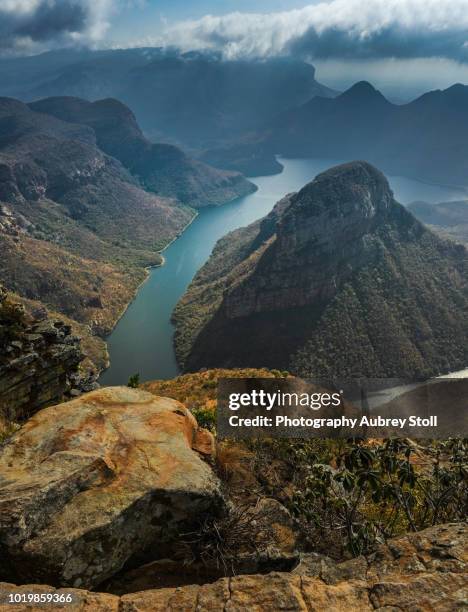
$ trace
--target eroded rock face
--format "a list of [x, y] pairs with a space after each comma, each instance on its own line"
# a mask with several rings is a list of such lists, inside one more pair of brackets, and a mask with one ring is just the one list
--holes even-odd
[[206, 432], [200, 432], [193, 416], [179, 402], [124, 387], [115, 387], [92, 392], [70, 402], [44, 409], [31, 418], [3, 449], [0, 460], [0, 575], [22, 582], [32, 581], [89, 588], [94, 587], [121, 569], [128, 560], [137, 557], [158, 558], [160, 546], [172, 542], [178, 531], [206, 513], [217, 512], [222, 506], [219, 481], [210, 468], [193, 449], [201, 446], [206, 451]]
[[[287, 610], [301, 612], [332, 612], [377, 610], [388, 612], [395, 610], [428, 612], [455, 611], [466, 609], [468, 585], [466, 566], [468, 560], [467, 529], [465, 524], [448, 524], [430, 528], [416, 534], [411, 534], [392, 540], [367, 559], [363, 557], [339, 564], [324, 559], [322, 563], [305, 563], [294, 573], [271, 573], [267, 575], [247, 575], [221, 579], [211, 584], [191, 585], [175, 588], [164, 588], [127, 594], [121, 597], [77, 590], [72, 591], [75, 603], [65, 609], [82, 612], [106, 612], [112, 610], [123, 612], [166, 612], [172, 610], [192, 612], [224, 611], [231, 612]], [[0, 612], [10, 612], [11, 607], [2, 605], [8, 592], [58, 592], [48, 587], [26, 586], [18, 587], [3, 582], [0, 586]], [[44, 609], [39, 607], [18, 607], [18, 612]]]
[[71, 327], [62, 321], [39, 317], [27, 316], [22, 306], [9, 300], [6, 292], [0, 284], [0, 416], [13, 421], [22, 420], [47, 405], [62, 400], [67, 393], [73, 391], [78, 393], [82, 381], [78, 369], [84, 357], [81, 349], [80, 338], [72, 334]]

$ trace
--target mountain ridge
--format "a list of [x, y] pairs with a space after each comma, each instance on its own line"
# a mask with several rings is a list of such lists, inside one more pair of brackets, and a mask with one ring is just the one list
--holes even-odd
[[369, 83], [360, 82], [333, 98], [314, 97], [303, 105], [289, 109], [278, 115], [261, 130], [244, 136], [227, 147], [207, 151], [202, 158], [215, 166], [241, 170], [247, 175], [255, 175], [257, 171], [257, 157], [273, 173], [279, 171], [275, 154], [294, 158], [365, 159], [391, 174], [442, 184], [468, 185], [468, 86], [458, 84], [444, 90], [431, 91], [406, 104], [397, 105], [389, 101]]
[[163, 197], [175, 198], [183, 204], [196, 208], [211, 205], [217, 205], [254, 191], [255, 187], [238, 173], [217, 170], [187, 156], [183, 151], [172, 145], [161, 143], [151, 143], [143, 134], [132, 111], [120, 101], [111, 98], [90, 102], [79, 98], [65, 97], [45, 98], [27, 105], [31, 110], [50, 115], [62, 120], [87, 126], [95, 132], [97, 144], [104, 152], [120, 161], [142, 184], [147, 189]]
[[[143, 135], [130, 110], [117, 101], [106, 101], [94, 107], [85, 101], [73, 100], [71, 105], [60, 104], [62, 112], [54, 116], [47, 100], [30, 105], [11, 98], [0, 98], [0, 250], [2, 254], [0, 282], [24, 301], [42, 305], [50, 311], [69, 318], [75, 329], [79, 329], [92, 357], [91, 369], [99, 371], [108, 361], [104, 343], [94, 336], [107, 336], [147, 275], [146, 267], [162, 264], [163, 260], [159, 252], [181, 233], [194, 216], [195, 210], [174, 197], [154, 193], [112, 153], [128, 164], [136, 151], [151, 152], [153, 146]], [[251, 191], [254, 187], [239, 175], [211, 169], [191, 159], [173, 147], [168, 149], [187, 162], [178, 166], [177, 173], [166, 172], [160, 192], [177, 194], [185, 179], [190, 189], [185, 191], [191, 204], [217, 204]], [[81, 111], [90, 106], [96, 121], [85, 121]], [[158, 178], [152, 155], [148, 159], [149, 170]]]

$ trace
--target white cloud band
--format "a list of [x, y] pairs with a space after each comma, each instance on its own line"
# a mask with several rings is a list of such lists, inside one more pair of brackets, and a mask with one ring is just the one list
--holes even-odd
[[468, 39], [468, 0], [332, 0], [300, 9], [269, 14], [248, 14], [234, 13], [220, 17], [208, 15], [198, 20], [177, 23], [167, 28], [163, 37], [164, 42], [187, 50], [208, 48], [220, 50], [228, 58], [251, 57], [291, 54], [319, 57], [448, 57], [462, 60], [468, 57], [468, 49], [464, 45]]

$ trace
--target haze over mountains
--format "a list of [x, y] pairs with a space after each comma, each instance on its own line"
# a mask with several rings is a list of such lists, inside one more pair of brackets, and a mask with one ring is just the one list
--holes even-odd
[[435, 204], [419, 201], [411, 203], [408, 208], [416, 217], [426, 224], [432, 227], [440, 233], [457, 241], [468, 245], [468, 200], [459, 201], [443, 202]]
[[[0, 238], [6, 254], [0, 281], [24, 297], [38, 299], [101, 334], [108, 334], [144, 276], [144, 267], [161, 261], [158, 251], [179, 235], [194, 215], [193, 209], [229, 201], [256, 189], [240, 173], [267, 174], [282, 170], [275, 156], [330, 159], [363, 159], [389, 172], [438, 183], [468, 185], [468, 87], [458, 84], [444, 91], [433, 91], [404, 106], [391, 103], [369, 83], [361, 82], [339, 95], [316, 81], [314, 66], [296, 59], [226, 60], [213, 53], [148, 48], [105, 51], [75, 50], [0, 60], [0, 90], [28, 101], [0, 98]], [[427, 375], [463, 364], [466, 354], [459, 344], [467, 331], [459, 319], [443, 320], [451, 310], [464, 313], [466, 296], [466, 250], [441, 241], [395, 203], [384, 178], [367, 163], [360, 162], [326, 173], [297, 195], [284, 198], [267, 218], [221, 241], [176, 311], [178, 360], [187, 368], [224, 365], [292, 367], [301, 372], [329, 372], [334, 368], [325, 356], [314, 362], [308, 341], [319, 349], [324, 338], [349, 338], [337, 352], [349, 355], [350, 363], [335, 358], [336, 368], [348, 372], [358, 350], [364, 375]], [[435, 214], [420, 205], [414, 211], [426, 223], [443, 226], [443, 235], [465, 242], [465, 222], [445, 224], [441, 216], [453, 218], [440, 204], [437, 223], [427, 220]], [[376, 272], [401, 299], [411, 304], [412, 321], [399, 329], [400, 303], [390, 295], [375, 292], [370, 279]], [[246, 328], [256, 338], [257, 348], [244, 355], [242, 345]], [[375, 348], [388, 335], [395, 347], [382, 356]], [[430, 284], [439, 310], [435, 313], [426, 290]], [[454, 339], [453, 347], [444, 344], [439, 333]], [[347, 317], [351, 335], [339, 326]], [[423, 341], [413, 329], [426, 329]], [[303, 292], [319, 283], [318, 293]], [[329, 212], [317, 210], [326, 200]], [[161, 135], [165, 141], [153, 142], [153, 135]], [[456, 218], [465, 213], [461, 203]], [[257, 361], [266, 354], [270, 362]], [[420, 261], [435, 261], [431, 267]]]
[[[297, 59], [284, 58], [225, 60], [215, 52], [182, 52], [164, 47], [114, 50], [70, 50], [49, 52], [38, 56], [0, 59], [0, 94], [16, 97], [28, 102], [46, 97], [78, 97], [92, 101], [110, 97], [120, 100], [129, 106], [146, 135], [153, 141], [174, 143], [201, 156], [202, 160], [219, 168], [239, 171], [248, 175], [271, 174], [281, 170], [275, 158], [276, 153], [288, 157], [315, 157], [335, 159], [365, 159], [387, 172], [438, 183], [466, 185], [468, 173], [468, 87], [457, 84], [447, 89], [428, 92], [410, 103], [398, 105], [389, 101], [368, 82], [359, 82], [340, 95], [316, 81], [313, 65]], [[174, 151], [153, 149], [152, 156], [168, 159]]]
[[354, 162], [325, 171], [300, 191], [281, 200], [266, 218], [227, 235], [219, 241], [210, 259], [197, 275], [175, 311], [177, 356], [186, 370], [195, 371], [202, 367], [268, 366], [288, 369], [296, 374], [312, 376], [424, 377], [465, 367], [468, 357], [468, 256], [465, 248], [438, 238], [395, 201], [385, 176], [366, 162]]
[[144, 131], [154, 140], [172, 141], [190, 147], [203, 149], [236, 138], [243, 132], [258, 129], [280, 112], [306, 102], [315, 95], [328, 96], [335, 92], [315, 81], [315, 67], [300, 60], [280, 59], [224, 61], [215, 53], [181, 53], [172, 49], [144, 48], [136, 49], [99, 51], [73, 50], [46, 53], [32, 57], [0, 59], [0, 94], [16, 97], [26, 101], [53, 96], [73, 96], [93, 100], [109, 97], [114, 97], [129, 105]]
[[458, 84], [442, 91], [432, 91], [407, 104], [401, 105], [392, 104], [368, 82], [360, 82], [333, 99], [317, 96], [302, 105], [278, 115], [263, 131], [246, 136], [233, 146], [208, 152], [203, 159], [221, 167], [236, 169], [251, 175], [258, 173], [257, 159], [261, 159], [261, 169], [269, 168], [271, 172], [278, 171], [274, 155], [278, 153], [286, 157], [316, 157], [334, 159], [364, 159], [377, 165], [388, 173], [407, 176], [436, 183], [468, 185], [468, 87]]

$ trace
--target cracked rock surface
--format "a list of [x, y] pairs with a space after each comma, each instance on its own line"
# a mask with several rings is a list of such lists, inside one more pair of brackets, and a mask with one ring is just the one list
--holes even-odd
[[[371, 556], [339, 564], [318, 556], [305, 557], [295, 571], [290, 573], [271, 573], [267, 575], [246, 575], [221, 579], [209, 584], [157, 589], [119, 596], [73, 589], [74, 603], [60, 608], [73, 612], [164, 612], [169, 611], [204, 612], [212, 611], [243, 612], [247, 610], [256, 612], [284, 610], [303, 612], [329, 612], [378, 610], [382, 612], [411, 611], [462, 611], [468, 606], [468, 577], [466, 566], [468, 559], [466, 524], [445, 524], [394, 539], [382, 546]], [[6, 594], [10, 591], [56, 593], [52, 587], [31, 585], [19, 587], [3, 582], [0, 586], [0, 601], [4, 603]], [[23, 607], [18, 605], [15, 610], [42, 610], [40, 606]], [[0, 612], [12, 610], [10, 606], [0, 604]]]

